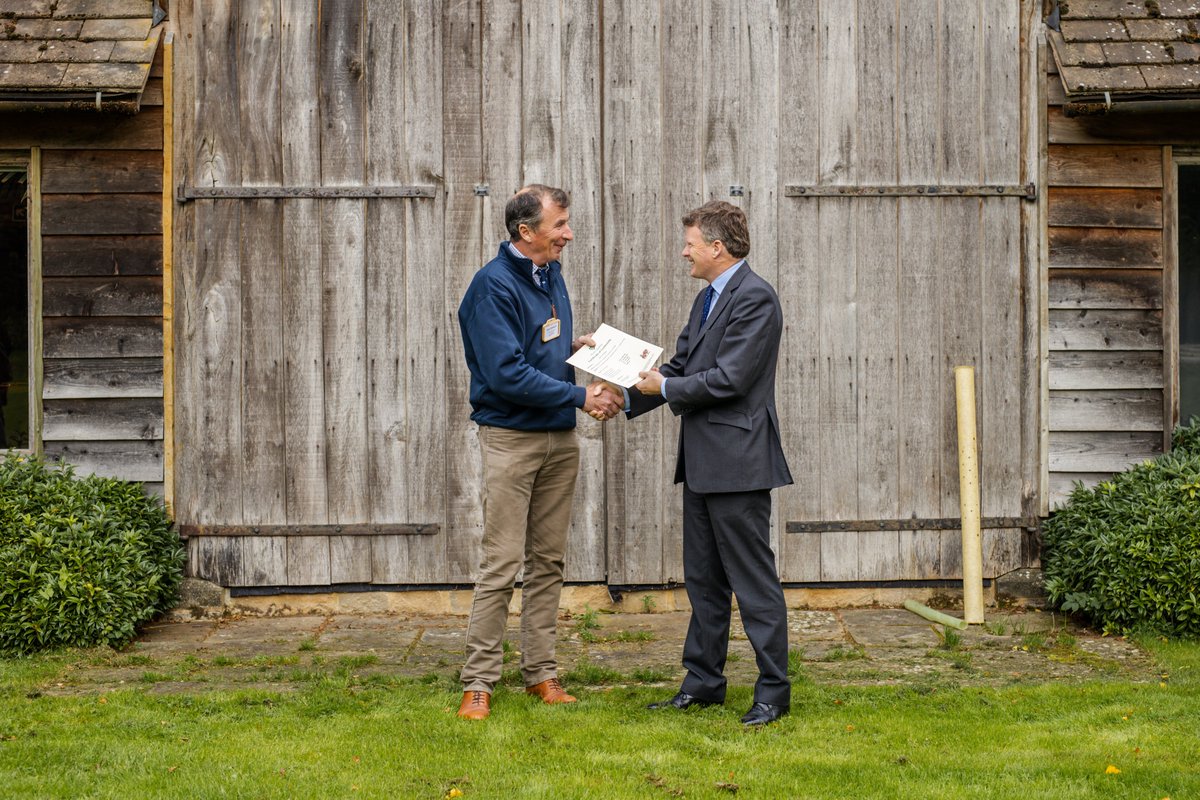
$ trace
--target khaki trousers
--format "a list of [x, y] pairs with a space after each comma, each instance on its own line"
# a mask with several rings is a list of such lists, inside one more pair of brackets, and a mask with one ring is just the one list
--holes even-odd
[[567, 538], [579, 461], [579, 448], [574, 430], [533, 432], [480, 426], [479, 435], [483, 466], [484, 502], [483, 556], [476, 584], [467, 636], [467, 659], [461, 675], [464, 691], [492, 691], [501, 678], [503, 656], [502, 645], [513, 588], [519, 571], [524, 566], [521, 617], [521, 669], [527, 687], [557, 676], [555, 649], [557, 613], [562, 584]]

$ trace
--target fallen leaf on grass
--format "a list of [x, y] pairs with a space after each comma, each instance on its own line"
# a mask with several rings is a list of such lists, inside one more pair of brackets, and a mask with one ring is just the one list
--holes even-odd
[[167, 768], [168, 773], [174, 773], [178, 768], [177, 764], [176, 766], [171, 766]]
[[1105, 774], [1118, 774], [1122, 771], [1115, 766], [1110, 764], [1106, 767]]
[[737, 793], [739, 787], [737, 784], [724, 782], [716, 782], [715, 785], [717, 789], [731, 793]]
[[851, 732], [855, 730], [855, 726], [852, 724], [848, 724], [845, 728], [846, 732]]
[[456, 787], [450, 790], [445, 796], [446, 800], [453, 800], [453, 798], [458, 798], [463, 796], [463, 792]]

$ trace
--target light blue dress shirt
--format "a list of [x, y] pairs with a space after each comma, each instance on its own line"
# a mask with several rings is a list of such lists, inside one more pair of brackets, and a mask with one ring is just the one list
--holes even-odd
[[[710, 311], [710, 315], [715, 308], [722, 292], [736, 271], [745, 263], [744, 258], [734, 264], [711, 282], [710, 286], [714, 290], [714, 294]], [[623, 389], [625, 404], [624, 411], [628, 412], [631, 407], [629, 397], [629, 390]], [[660, 391], [664, 398], [668, 398], [667, 391], [668, 378], [663, 378]]]

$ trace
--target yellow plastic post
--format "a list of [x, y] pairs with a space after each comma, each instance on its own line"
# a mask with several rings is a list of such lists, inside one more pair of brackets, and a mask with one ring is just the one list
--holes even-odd
[[982, 563], [980, 517], [980, 492], [978, 474], [974, 374], [972, 366], [957, 366], [955, 370], [957, 408], [963, 576], [964, 622], [975, 624], [984, 623], [984, 612], [982, 588]]

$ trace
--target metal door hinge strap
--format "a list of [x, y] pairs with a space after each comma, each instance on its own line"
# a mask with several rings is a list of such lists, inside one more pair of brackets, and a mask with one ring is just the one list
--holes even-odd
[[[865, 520], [817, 521], [786, 521], [786, 533], [918, 530], [958, 530], [962, 524], [959, 518], [903, 518], [899, 519]], [[1010, 529], [1014, 528], [1037, 529], [1041, 521], [1039, 517], [985, 517], [981, 519], [981, 529]]]
[[1037, 200], [1036, 184], [1029, 183], [1024, 185], [835, 185], [784, 185], [784, 195], [788, 197], [937, 197], [1018, 197], [1030, 201]]
[[178, 525], [178, 532], [183, 537], [241, 537], [312, 536], [382, 536], [413, 535], [437, 535], [441, 529], [440, 523], [367, 523], [363, 524], [334, 524], [288, 525], [269, 524], [257, 525]]
[[330, 199], [421, 198], [432, 198], [436, 196], [436, 187], [429, 185], [401, 185], [395, 186], [319, 187], [310, 186], [264, 187], [205, 186], [179, 187], [176, 195], [178, 202], [183, 203], [203, 199], [290, 199], [297, 198]]

